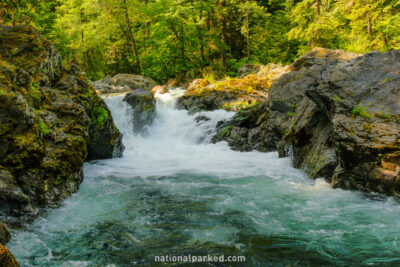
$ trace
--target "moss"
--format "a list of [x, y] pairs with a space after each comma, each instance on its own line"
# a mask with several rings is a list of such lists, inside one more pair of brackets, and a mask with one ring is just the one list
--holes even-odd
[[38, 130], [45, 136], [49, 135], [50, 134], [50, 130], [48, 128], [47, 124], [41, 119], [40, 118], [38, 126]]
[[0, 244], [0, 266], [15, 267], [19, 266], [19, 265], [15, 258], [12, 254], [7, 248]]
[[373, 114], [369, 114], [367, 111], [368, 105], [367, 106], [363, 106], [363, 105], [361, 102], [357, 107], [353, 108], [352, 113], [355, 116], [359, 116], [367, 118], [372, 118], [373, 116]]
[[91, 113], [91, 117], [94, 124], [98, 126], [102, 126], [104, 123], [108, 118], [108, 112], [104, 107], [100, 106], [95, 106], [92, 111]]
[[223, 104], [222, 107], [223, 109], [231, 111], [237, 111], [241, 109], [244, 109], [249, 108], [258, 104], [258, 102], [253, 100], [249, 101], [240, 100], [238, 101], [234, 101]]

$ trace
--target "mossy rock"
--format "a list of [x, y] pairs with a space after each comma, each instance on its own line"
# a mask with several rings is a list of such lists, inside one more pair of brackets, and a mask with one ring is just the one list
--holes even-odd
[[15, 258], [12, 254], [7, 248], [0, 244], [0, 266], [9, 267], [18, 267], [20, 266]]
[[0, 151], [0, 178], [2, 197], [0, 215], [15, 223], [19, 218], [36, 214], [42, 207], [58, 205], [66, 197], [77, 191], [83, 179], [83, 164], [85, 160], [110, 158], [123, 155], [122, 135], [113, 122], [110, 110], [95, 91], [79, 68], [73, 65], [64, 67], [60, 56], [53, 46], [39, 34], [33, 26], [18, 26], [16, 27], [0, 27], [0, 141], [2, 145]]

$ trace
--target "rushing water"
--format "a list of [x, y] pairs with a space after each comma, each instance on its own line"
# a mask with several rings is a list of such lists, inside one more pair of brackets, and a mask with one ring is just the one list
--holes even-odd
[[[223, 111], [203, 112], [212, 120], [196, 122], [195, 117], [174, 108], [175, 98], [183, 92], [177, 89], [168, 94], [158, 96], [156, 121], [147, 130], [147, 134], [136, 136], [132, 134], [131, 116], [130, 109], [122, 101], [122, 95], [106, 99], [117, 125], [123, 131], [126, 148], [123, 158], [95, 161], [85, 164], [84, 170], [85, 178], [80, 190], [66, 201], [62, 207], [47, 212], [44, 216], [22, 230], [15, 230], [9, 247], [23, 266], [157, 266], [153, 258], [157, 255], [205, 255], [246, 256], [246, 263], [236, 264], [243, 266], [346, 266], [374, 265], [400, 266], [400, 204], [389, 198], [377, 199], [355, 192], [333, 189], [322, 180], [311, 180], [302, 172], [291, 167], [290, 158], [279, 159], [277, 153], [248, 152], [244, 153], [231, 151], [226, 143], [208, 144], [218, 120], [230, 118], [234, 114]], [[202, 263], [201, 266], [229, 266], [233, 263]]]

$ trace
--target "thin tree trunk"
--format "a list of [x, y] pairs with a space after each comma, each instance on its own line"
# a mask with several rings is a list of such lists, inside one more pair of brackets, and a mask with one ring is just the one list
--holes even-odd
[[123, 5], [123, 7], [125, 15], [128, 31], [128, 35], [130, 39], [131, 43], [131, 49], [136, 58], [139, 68], [139, 74], [141, 71], [141, 64], [137, 48], [135, 40], [133, 34], [132, 30], [129, 16], [127, 3], [126, 0], [123, 0], [124, 7]]
[[[221, 14], [220, 13], [219, 20], [220, 18], [221, 28], [221, 40], [224, 45], [227, 46], [227, 36], [226, 21], [225, 17]], [[224, 47], [221, 52], [221, 56], [223, 64], [225, 69], [227, 68], [227, 58], [226, 51], [225, 47]], [[225, 1], [221, 1], [220, 0], [219, 5], [222, 11], [225, 6]]]
[[247, 29], [245, 30], [247, 30], [246, 34], [247, 40], [247, 62], [249, 62], [250, 56], [250, 34], [249, 21], [250, 15], [249, 13], [251, 12], [247, 12], [246, 15], [246, 25]]

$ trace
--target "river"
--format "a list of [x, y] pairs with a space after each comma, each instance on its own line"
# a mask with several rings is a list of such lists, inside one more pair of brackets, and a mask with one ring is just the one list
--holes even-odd
[[84, 171], [85, 177], [79, 192], [67, 199], [60, 208], [50, 210], [34, 222], [18, 230], [12, 230], [13, 237], [8, 246], [22, 266], [158, 266], [154, 256], [196, 256], [211, 255], [220, 257], [243, 256], [247, 259], [244, 263], [229, 263], [203, 262], [199, 266], [348, 266], [374, 265], [400, 266], [400, 204], [391, 198], [332, 188], [321, 179], [311, 180], [303, 172], [292, 167], [290, 158], [278, 158], [278, 153], [242, 152], [231, 151], [225, 141], [214, 145], [209, 142], [218, 121], [232, 117], [234, 113], [224, 111], [202, 112], [211, 120], [195, 122], [196, 116], [174, 108], [175, 99], [184, 91], [175, 88], [171, 93], [157, 96], [157, 112], [155, 120], [143, 135], [132, 134], [131, 110], [122, 100], [122, 95], [104, 99], [112, 112], [115, 123], [123, 133], [126, 149], [122, 158], [85, 162]]

